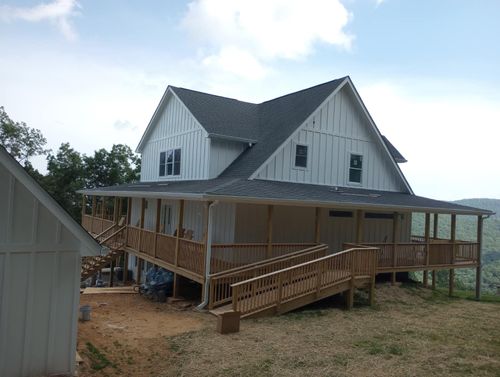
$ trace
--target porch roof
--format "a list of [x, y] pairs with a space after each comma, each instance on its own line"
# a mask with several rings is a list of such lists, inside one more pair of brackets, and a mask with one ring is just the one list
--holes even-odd
[[197, 200], [218, 200], [245, 203], [287, 205], [310, 206], [354, 209], [379, 210], [409, 212], [422, 212], [473, 215], [493, 215], [492, 211], [432, 199], [405, 193], [344, 187], [261, 180], [251, 180], [239, 178], [217, 178], [208, 180], [144, 182], [91, 189], [83, 189], [78, 192], [87, 195], [130, 197], [165, 198]]

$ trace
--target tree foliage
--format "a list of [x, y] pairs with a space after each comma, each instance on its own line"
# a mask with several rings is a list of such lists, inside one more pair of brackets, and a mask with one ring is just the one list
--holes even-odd
[[25, 122], [16, 122], [11, 119], [5, 111], [4, 107], [0, 106], [0, 144], [4, 146], [9, 153], [24, 166], [28, 166], [29, 169], [33, 169], [29, 162], [29, 158], [39, 155], [47, 154], [49, 150], [43, 149], [47, 142], [46, 138], [42, 134], [40, 130], [28, 127]]
[[93, 156], [85, 156], [84, 161], [86, 170], [85, 175], [86, 180], [85, 184], [87, 188], [93, 188], [127, 183], [137, 181], [139, 177], [140, 158], [132, 152], [131, 148], [125, 145], [117, 144], [112, 146], [111, 150], [100, 149], [96, 151]]
[[84, 186], [84, 175], [85, 171], [82, 157], [79, 152], [70, 147], [69, 143], [63, 143], [55, 155], [49, 154], [47, 158], [47, 174], [42, 180], [42, 185], [54, 198], [64, 208], [76, 219], [79, 219], [81, 208], [81, 196], [75, 192]]
[[[43, 148], [48, 143], [39, 130], [30, 128], [23, 122], [15, 122], [8, 116], [3, 107], [0, 107], [0, 142], [13, 157], [24, 166], [25, 170], [64, 208], [70, 213], [75, 220], [80, 221], [81, 215], [81, 195], [76, 193], [79, 189], [109, 186], [137, 181], [139, 179], [140, 159], [128, 146], [120, 144], [113, 145], [110, 151], [103, 149], [96, 150], [93, 155], [86, 156], [73, 149], [69, 143], [62, 143], [58, 150], [54, 153]], [[30, 157], [47, 154], [47, 175], [41, 175], [29, 162]]]

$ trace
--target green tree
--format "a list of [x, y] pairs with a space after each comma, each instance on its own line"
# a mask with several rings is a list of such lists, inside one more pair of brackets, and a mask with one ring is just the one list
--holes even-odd
[[13, 157], [24, 166], [28, 168], [27, 170], [31, 173], [36, 172], [29, 162], [29, 159], [34, 156], [47, 154], [50, 150], [43, 149], [47, 142], [40, 130], [28, 127], [25, 122], [16, 122], [11, 119], [5, 111], [4, 107], [0, 106], [0, 142]]
[[111, 151], [100, 149], [94, 152], [94, 156], [84, 156], [85, 172], [85, 187], [92, 188], [130, 183], [138, 180], [140, 168], [140, 159], [127, 145], [117, 144], [112, 146]]
[[44, 188], [55, 198], [58, 203], [70, 213], [75, 220], [80, 221], [81, 205], [81, 196], [75, 192], [84, 187], [85, 177], [85, 169], [83, 159], [81, 154], [70, 147], [69, 143], [62, 143], [55, 155], [49, 154], [47, 158], [47, 174], [42, 180]]

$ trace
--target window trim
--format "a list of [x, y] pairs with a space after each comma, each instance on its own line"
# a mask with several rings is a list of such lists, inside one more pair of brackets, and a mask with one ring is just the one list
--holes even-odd
[[[182, 148], [180, 147], [174, 147], [159, 151], [158, 170], [159, 178], [177, 178], [182, 176]], [[176, 149], [180, 151], [179, 167], [179, 174], [174, 174], [175, 168], [175, 153]], [[161, 157], [162, 153], [165, 153], [165, 160], [164, 167], [165, 165], [164, 171], [164, 175], [160, 175], [161, 163]], [[167, 162], [168, 156], [168, 152], [170, 152], [171, 150], [173, 155], [173, 159], [171, 163]], [[168, 174], [168, 165], [171, 164], [172, 168], [172, 174]]]
[[[351, 151], [348, 153], [347, 166], [347, 184], [349, 185], [358, 186], [362, 186], [364, 181], [364, 156], [362, 153], [358, 152]], [[360, 180], [360, 182], [352, 181], [350, 179], [351, 161], [351, 158], [353, 155], [360, 156], [361, 156], [361, 160], [362, 164], [361, 169], [356, 168], [352, 168], [352, 169], [356, 169], [361, 171]]]
[[[292, 168], [297, 170], [301, 170], [306, 171], [304, 170], [309, 170], [310, 164], [310, 145], [306, 143], [295, 142], [293, 143], [292, 156]], [[301, 166], [296, 166], [297, 148], [297, 146], [303, 146], [307, 148], [306, 162], [306, 166], [305, 167]]]

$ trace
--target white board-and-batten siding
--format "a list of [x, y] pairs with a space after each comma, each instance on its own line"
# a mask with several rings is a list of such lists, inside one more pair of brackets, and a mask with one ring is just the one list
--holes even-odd
[[[170, 95], [149, 136], [142, 150], [141, 171], [141, 181], [145, 182], [163, 180], [169, 181], [176, 180], [189, 180], [208, 179], [209, 142], [208, 135], [193, 116], [187, 109], [174, 95]], [[181, 174], [177, 176], [171, 176], [159, 177], [159, 165], [160, 153], [175, 148], [181, 148]]]
[[[255, 174], [256, 178], [262, 179], [345, 187], [349, 186], [370, 189], [393, 191], [406, 191], [404, 184], [393, 164], [389, 155], [381, 143], [349, 86], [345, 85], [341, 90], [331, 96], [318, 108], [307, 119]], [[363, 155], [362, 184], [352, 184], [348, 182], [349, 173], [350, 153]], [[295, 149], [296, 144], [308, 145], [308, 168], [298, 168], [294, 167]]]
[[[220, 202], [214, 208], [212, 234], [212, 243], [234, 243], [234, 231], [235, 203]], [[184, 208], [183, 225], [184, 229], [193, 231], [193, 239], [197, 241], [203, 241], [204, 223], [204, 202], [185, 200]], [[144, 228], [150, 230], [155, 230], [156, 226], [156, 217], [157, 199], [146, 199], [146, 205], [144, 217]], [[161, 206], [170, 206], [171, 214], [170, 235], [173, 235], [178, 226], [179, 206], [180, 200], [169, 200], [161, 199]], [[141, 198], [133, 198], [132, 202], [131, 225], [138, 226], [140, 222]], [[164, 229], [163, 219], [160, 219], [160, 232]]]
[[76, 327], [78, 311], [81, 256], [81, 242], [60, 222], [61, 221], [0, 163], [0, 367], [0, 376], [33, 376], [71, 373], [74, 369], [76, 346]]

